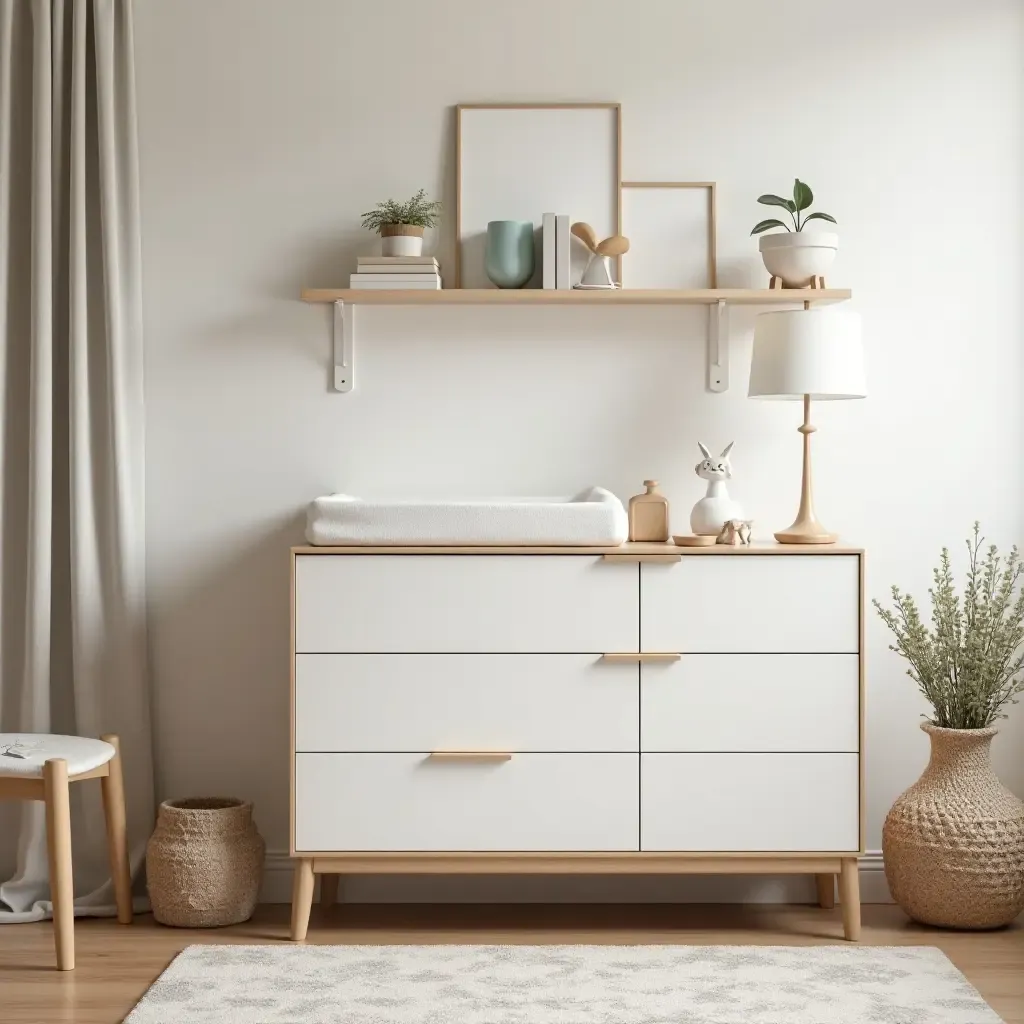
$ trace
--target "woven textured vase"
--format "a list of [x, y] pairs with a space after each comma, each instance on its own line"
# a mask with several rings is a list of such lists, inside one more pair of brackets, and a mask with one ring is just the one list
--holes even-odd
[[931, 739], [931, 759], [921, 778], [896, 800], [883, 825], [884, 867], [893, 898], [912, 919], [930, 925], [963, 929], [989, 929], [1009, 924], [1024, 908], [1024, 804], [999, 782], [990, 765], [990, 744], [996, 728], [969, 730], [943, 729], [926, 722], [921, 726]]
[[157, 826], [147, 845], [147, 874], [149, 894], [155, 919], [161, 924], [178, 927], [218, 927], [244, 922], [252, 916], [258, 895], [266, 846], [252, 819], [252, 803], [229, 798], [202, 798], [164, 802], [160, 805]]

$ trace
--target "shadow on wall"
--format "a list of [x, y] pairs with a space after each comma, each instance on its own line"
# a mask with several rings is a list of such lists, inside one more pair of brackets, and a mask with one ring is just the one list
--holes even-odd
[[[274, 847], [287, 847], [289, 718], [290, 546], [303, 543], [304, 512], [252, 529], [236, 544], [223, 544], [200, 563], [201, 569], [170, 584], [151, 602], [151, 624], [157, 793], [159, 800], [199, 796], [233, 796], [253, 801], [258, 825]], [[153, 578], [174, 579], [174, 572], [166, 569]]]

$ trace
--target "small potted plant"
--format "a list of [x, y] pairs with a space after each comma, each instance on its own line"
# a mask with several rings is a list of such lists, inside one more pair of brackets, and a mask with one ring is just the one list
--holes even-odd
[[[773, 278], [772, 287], [778, 278], [784, 287], [795, 288], [822, 286], [825, 272], [833, 262], [838, 248], [838, 235], [831, 232], [805, 232], [806, 224], [815, 220], [837, 223], [832, 216], [823, 212], [805, 213], [813, 202], [813, 193], [807, 184], [797, 179], [794, 183], [792, 200], [773, 194], [763, 194], [756, 201], [763, 205], [781, 207], [788, 212], [792, 226], [777, 218], [769, 218], [756, 223], [750, 235], [762, 234], [759, 247], [766, 268]], [[780, 227], [783, 233], [761, 234]]]
[[986, 929], [1008, 925], [1024, 908], [1024, 804], [997, 779], [989, 761], [989, 747], [997, 731], [995, 724], [1024, 689], [1024, 595], [1019, 586], [1024, 569], [1015, 546], [1004, 561], [993, 544], [983, 555], [978, 523], [967, 543], [968, 563], [965, 587], [957, 594], [948, 549], [942, 549], [939, 567], [933, 572], [931, 629], [923, 622], [913, 597], [892, 587], [893, 609], [872, 602], [896, 638], [892, 649], [909, 662], [908, 672], [931, 707], [931, 716], [920, 725], [931, 741], [931, 757], [922, 777], [897, 799], [884, 821], [882, 838], [885, 871], [894, 899], [911, 918], [929, 925], [966, 929]]
[[424, 229], [435, 227], [441, 213], [441, 202], [426, 199], [425, 189], [420, 189], [411, 199], [403, 203], [394, 200], [378, 203], [374, 209], [362, 214], [362, 226], [379, 234], [381, 238], [381, 251], [383, 256], [421, 256]]

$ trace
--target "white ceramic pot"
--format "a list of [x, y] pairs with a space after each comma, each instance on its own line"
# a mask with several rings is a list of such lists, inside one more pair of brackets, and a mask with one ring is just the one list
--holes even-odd
[[838, 235], [834, 233], [813, 231], [781, 232], [762, 235], [759, 240], [759, 247], [765, 267], [772, 276], [780, 278], [786, 287], [799, 288], [810, 286], [813, 278], [824, 276], [834, 260], [838, 247]]
[[422, 255], [424, 228], [411, 225], [383, 225], [381, 229], [381, 255], [386, 256], [418, 256]]

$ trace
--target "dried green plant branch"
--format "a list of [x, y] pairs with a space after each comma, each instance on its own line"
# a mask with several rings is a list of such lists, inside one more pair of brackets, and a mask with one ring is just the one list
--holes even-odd
[[1020, 584], [1024, 569], [1016, 545], [1004, 560], [992, 544], [981, 554], [984, 541], [976, 521], [972, 537], [967, 540], [968, 566], [962, 596], [957, 594], [949, 551], [943, 547], [938, 566], [933, 572], [933, 585], [929, 590], [932, 607], [930, 631], [922, 620], [915, 599], [894, 585], [891, 590], [893, 608], [886, 608], [876, 599], [872, 603], [896, 639], [890, 648], [909, 662], [908, 673], [933, 708], [933, 723], [939, 727], [962, 729], [983, 728], [1006, 716], [1004, 708], [1018, 702], [1018, 696], [1024, 689], [1024, 596]]
[[403, 203], [392, 200], [378, 203], [375, 208], [362, 214], [362, 226], [366, 229], [375, 231], [379, 233], [382, 226], [393, 224], [413, 225], [428, 228], [434, 228], [440, 216], [442, 205], [440, 201], [428, 200], [424, 189], [420, 189], [411, 199]]

